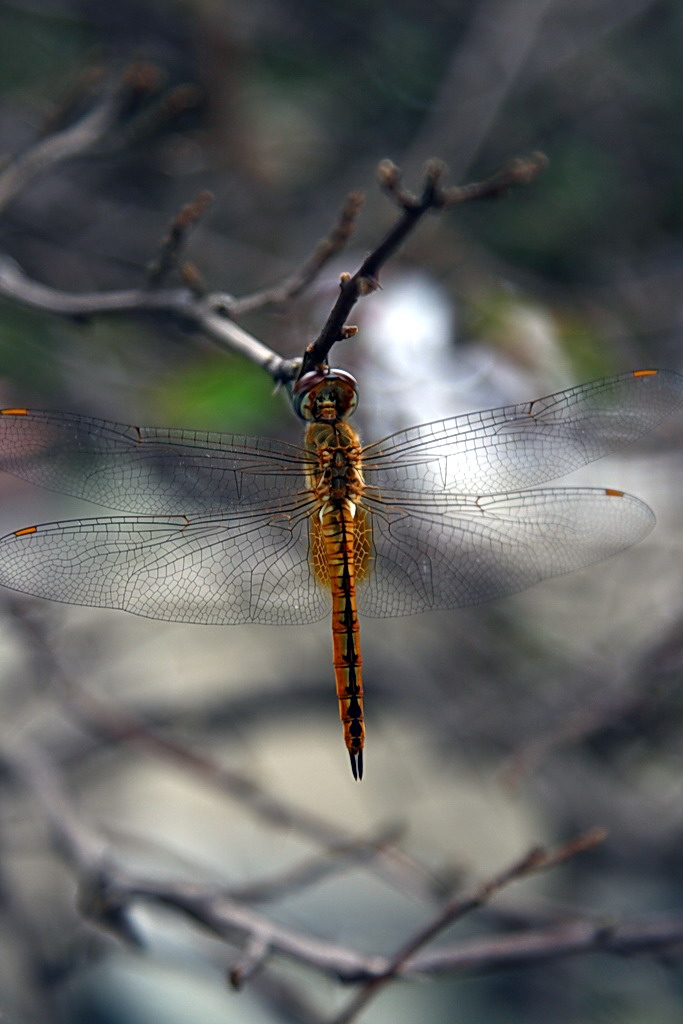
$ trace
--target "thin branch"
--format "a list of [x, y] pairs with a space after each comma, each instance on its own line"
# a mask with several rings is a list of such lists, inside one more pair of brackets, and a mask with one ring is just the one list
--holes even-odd
[[331, 231], [319, 241], [314, 250], [297, 271], [277, 285], [234, 300], [231, 307], [231, 314], [236, 317], [269, 305], [282, 305], [302, 293], [316, 278], [325, 265], [340, 251], [347, 245], [354, 232], [357, 218], [364, 200], [363, 192], [356, 191], [349, 194]]
[[201, 297], [188, 288], [150, 290], [146, 288], [138, 288], [105, 292], [67, 293], [34, 281], [26, 275], [16, 262], [6, 256], [0, 256], [0, 295], [18, 302], [27, 307], [62, 316], [85, 318], [95, 315], [148, 314], [163, 314], [173, 316], [179, 321], [200, 331], [221, 347], [240, 354], [262, 368], [278, 383], [292, 380], [298, 370], [298, 362], [281, 357], [229, 318], [225, 312], [230, 309], [232, 297], [217, 293]]
[[[513, 161], [503, 172], [484, 182], [444, 189], [442, 181], [446, 168], [436, 160], [427, 165], [420, 198], [412, 195], [401, 185], [399, 169], [386, 160], [378, 168], [379, 182], [401, 209], [399, 220], [362, 263], [355, 275], [342, 275], [340, 294], [317, 340], [306, 351], [302, 360], [285, 359], [235, 323], [235, 318], [267, 305], [280, 304], [301, 293], [351, 237], [363, 198], [359, 192], [350, 193], [331, 232], [318, 245], [299, 269], [278, 285], [238, 299], [222, 293], [204, 295], [199, 273], [189, 264], [183, 273], [186, 287], [162, 289], [161, 285], [175, 267], [189, 227], [200, 217], [209, 201], [209, 193], [203, 193], [176, 216], [148, 277], [147, 287], [100, 293], [65, 293], [30, 279], [14, 261], [0, 254], [0, 295], [36, 309], [64, 316], [84, 317], [108, 314], [167, 314], [197, 329], [220, 346], [237, 352], [266, 371], [278, 385], [290, 382], [298, 375], [325, 362], [334, 343], [351, 337], [357, 329], [345, 322], [359, 298], [379, 288], [379, 273], [426, 212], [497, 195], [511, 186], [531, 182], [543, 167], [543, 158], [535, 153], [530, 159]], [[99, 103], [75, 125], [47, 137], [9, 165], [0, 175], [0, 212], [31, 180], [57, 164], [94, 146], [115, 122], [128, 93], [150, 89], [150, 74], [130, 70], [116, 86], [110, 86]]]
[[618, 921], [611, 917], [599, 921], [591, 920], [564, 921], [550, 927], [513, 932], [509, 934], [448, 945], [421, 955], [409, 963], [410, 968], [424, 975], [440, 976], [446, 973], [476, 976], [513, 968], [532, 966], [573, 955], [602, 952], [620, 956], [668, 952], [681, 958], [683, 946], [683, 911], [664, 915], [649, 915]]
[[[95, 698], [65, 679], [62, 674], [60, 684], [68, 699], [68, 707], [88, 729], [95, 730], [108, 739], [136, 744], [151, 752], [200, 777], [208, 784], [239, 802], [266, 825], [279, 829], [293, 830], [322, 846], [329, 853], [361, 859], [365, 855], [377, 874], [400, 891], [432, 904], [435, 891], [434, 879], [407, 855], [391, 843], [391, 834], [387, 831], [373, 839], [351, 835], [336, 823], [273, 795], [244, 774], [219, 764], [176, 740], [156, 732], [130, 713]], [[303, 869], [304, 878], [315, 870], [312, 864]], [[254, 898], [248, 891], [240, 892], [240, 898]]]
[[[148, 64], [130, 64], [116, 80], [111, 80], [101, 88], [101, 94], [91, 108], [76, 122], [51, 133], [32, 145], [22, 154], [7, 164], [0, 173], [0, 212], [36, 179], [62, 163], [86, 152], [105, 139], [123, 111], [131, 101], [148, 95], [158, 84], [160, 76], [159, 68]], [[98, 69], [91, 69], [90, 73], [83, 77], [71, 102], [62, 105], [56, 113], [58, 123], [65, 117], [78, 96], [83, 97], [86, 85], [100, 84], [102, 76]]]
[[156, 289], [177, 267], [182, 247], [186, 240], [188, 232], [199, 220], [213, 201], [213, 196], [209, 191], [205, 190], [198, 194], [192, 202], [185, 205], [172, 220], [168, 233], [162, 243], [159, 259], [151, 265], [148, 272], [148, 286]]
[[222, 348], [240, 354], [266, 371], [276, 383], [287, 383], [298, 375], [301, 360], [283, 358], [236, 323], [233, 318], [272, 304], [281, 304], [301, 293], [315, 278], [323, 267], [349, 241], [362, 201], [362, 194], [357, 192], [349, 195], [332, 230], [319, 243], [301, 268], [279, 285], [237, 299], [224, 293], [202, 294], [197, 279], [192, 279], [191, 268], [184, 268], [188, 287], [160, 288], [161, 284], [175, 266], [188, 229], [204, 211], [210, 200], [209, 193], [203, 193], [192, 203], [183, 208], [173, 221], [158, 260], [150, 270], [147, 287], [105, 292], [68, 293], [34, 281], [9, 257], [0, 255], [0, 295], [29, 307], [57, 315], [85, 318], [97, 315], [170, 315], [200, 331]]
[[[221, 294], [198, 296], [194, 287], [162, 290], [158, 288], [138, 288], [100, 293], [70, 293], [58, 290], [33, 280], [8, 256], [0, 254], [0, 295], [34, 309], [62, 316], [85, 317], [108, 314], [166, 314], [195, 327], [221, 347], [240, 354], [268, 372], [275, 382], [287, 382], [296, 376], [300, 362], [283, 358], [230, 320], [232, 297]], [[129, 98], [149, 91], [155, 82], [147, 65], [131, 65], [118, 80], [107, 87], [97, 103], [76, 123], [42, 139], [0, 171], [0, 212], [35, 179], [67, 160], [86, 152], [106, 137]], [[157, 270], [153, 271], [153, 284], [158, 285], [172, 265], [183, 235], [192, 219], [202, 211], [195, 205], [181, 212], [162, 251]], [[164, 101], [164, 110], [167, 114], [188, 103], [188, 89], [183, 88], [172, 91]]]
[[87, 114], [74, 124], [41, 140], [8, 164], [0, 174], [0, 212], [34, 180], [64, 161], [89, 149], [102, 138], [115, 121], [124, 96], [121, 87], [110, 87], [99, 102]]
[[464, 202], [497, 196], [512, 186], [527, 184], [534, 180], [547, 163], [541, 154], [536, 153], [528, 158], [515, 160], [500, 172], [485, 181], [447, 188], [442, 183], [447, 168], [440, 161], [432, 160], [426, 166], [420, 197], [403, 188], [399, 169], [389, 160], [382, 161], [378, 168], [378, 176], [381, 186], [401, 209], [399, 219], [363, 262], [354, 275], [342, 274], [339, 296], [318, 337], [306, 350], [301, 369], [301, 375], [325, 363], [333, 345], [353, 335], [356, 329], [346, 323], [349, 315], [359, 299], [378, 289], [380, 271], [390, 258], [394, 255], [427, 212], [449, 208]]
[[[65, 707], [88, 731], [97, 733], [109, 741], [134, 743], [156, 756], [169, 760], [178, 767], [200, 777], [204, 782], [248, 808], [255, 817], [270, 827], [295, 831], [321, 846], [332, 856], [365, 861], [374, 872], [399, 890], [431, 905], [438, 890], [434, 877], [395, 845], [398, 835], [395, 827], [374, 837], [354, 836], [334, 822], [281, 798], [277, 798], [244, 774], [223, 766], [174, 739], [167, 737], [130, 712], [94, 696], [74, 683], [64, 670], [46, 638], [44, 629], [24, 612], [22, 600], [7, 603], [32, 655], [39, 654], [43, 666], [42, 671], [62, 694]], [[321, 867], [311, 863], [302, 867], [298, 884], [303, 885]], [[282, 878], [270, 882], [273, 889], [282, 888]], [[240, 898], [250, 898], [243, 891]], [[266, 898], [267, 884], [262, 896]]]
[[[225, 942], [252, 950], [242, 962], [247, 968], [259, 949], [291, 959], [344, 982], [363, 982], [441, 974], [474, 974], [523, 965], [530, 965], [571, 954], [600, 951], [620, 954], [674, 949], [683, 943], [683, 913], [619, 922], [571, 921], [549, 928], [516, 932], [492, 938], [467, 941], [427, 953], [405, 954], [416, 938], [402, 948], [401, 959], [366, 954], [280, 925], [227, 897], [222, 891], [179, 880], [147, 880], [117, 865], [108, 845], [91, 825], [83, 820], [63, 784], [58, 769], [35, 744], [25, 739], [0, 744], [0, 759], [7, 770], [34, 795], [47, 819], [54, 843], [82, 885], [81, 905], [95, 922], [115, 931], [125, 942], [137, 941], [133, 928], [121, 922], [130, 922], [130, 910], [141, 898], [178, 910]], [[501, 887], [538, 870], [551, 868], [600, 839], [590, 834], [549, 854], [537, 849], [458, 903], [458, 911], [450, 910], [451, 920], [488, 899]], [[420, 932], [420, 942], [428, 935], [426, 928]]]
[[404, 830], [395, 826], [382, 829], [376, 836], [360, 838], [335, 846], [330, 846], [323, 854], [308, 859], [282, 874], [237, 886], [230, 886], [230, 896], [243, 902], [254, 903], [264, 903], [278, 898], [291, 896], [295, 891], [307, 888], [320, 881], [354, 867], [370, 864], [386, 850], [396, 845]]
[[468, 914], [481, 907], [503, 888], [515, 881], [527, 878], [541, 871], [553, 868], [579, 853], [594, 847], [606, 839], [606, 831], [596, 828], [573, 839], [552, 851], [534, 848], [519, 860], [485, 882], [468, 895], [448, 902], [435, 918], [406, 942], [389, 961], [389, 967], [384, 977], [376, 977], [357, 993], [347, 1006], [334, 1020], [333, 1024], [350, 1024], [387, 983], [403, 972], [406, 966], [419, 950], [434, 939], [437, 935]]

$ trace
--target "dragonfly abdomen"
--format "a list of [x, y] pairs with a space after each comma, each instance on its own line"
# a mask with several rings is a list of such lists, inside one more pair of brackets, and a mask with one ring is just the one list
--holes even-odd
[[330, 589], [332, 600], [333, 661], [337, 695], [345, 742], [350, 758], [354, 778], [361, 779], [363, 772], [363, 750], [365, 733], [363, 709], [362, 661], [356, 597], [356, 509], [354, 503], [348, 499], [329, 502], [321, 508], [316, 522], [314, 543], [316, 570], [321, 579]]

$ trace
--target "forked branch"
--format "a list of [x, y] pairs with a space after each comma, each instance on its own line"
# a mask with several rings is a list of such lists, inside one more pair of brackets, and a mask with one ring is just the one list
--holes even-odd
[[579, 853], [590, 849], [604, 841], [606, 833], [603, 829], [595, 828], [550, 851], [538, 847], [533, 849], [499, 873], [480, 885], [471, 893], [448, 902], [437, 915], [403, 945], [390, 960], [386, 973], [373, 979], [355, 996], [342, 1013], [334, 1019], [333, 1024], [350, 1024], [387, 983], [401, 974], [418, 951], [432, 941], [437, 935], [468, 914], [480, 908], [502, 889], [512, 883], [542, 871], [555, 867]]
[[450, 974], [474, 974], [533, 964], [570, 954], [593, 952], [659, 952], [679, 946], [683, 940], [683, 912], [673, 912], [665, 917], [635, 919], [624, 922], [573, 919], [542, 929], [524, 929], [482, 939], [472, 939], [428, 952], [419, 950], [443, 929], [479, 907], [509, 883], [552, 868], [603, 840], [601, 830], [593, 830], [551, 852], [535, 849], [462, 898], [451, 902], [392, 957], [364, 953], [277, 923], [214, 886], [191, 883], [185, 880], [143, 878], [123, 867], [108, 841], [81, 815], [64, 784], [58, 767], [36, 744], [24, 739], [0, 744], [0, 761], [17, 783], [28, 790], [49, 825], [53, 843], [73, 873], [81, 889], [81, 905], [90, 919], [130, 944], [140, 942], [129, 912], [142, 901], [163, 905], [194, 921], [228, 944], [245, 950], [235, 963], [233, 983], [242, 984], [272, 956], [282, 956], [341, 981], [366, 984], [366, 988], [335, 1022], [351, 1021], [365, 1004], [391, 979]]
[[333, 345], [352, 336], [356, 329], [347, 324], [347, 319], [358, 300], [379, 288], [379, 272], [398, 250], [426, 213], [450, 208], [468, 201], [495, 197], [513, 186], [531, 183], [546, 165], [546, 158], [541, 154], [535, 153], [526, 159], [518, 158], [497, 174], [486, 180], [465, 185], [445, 187], [442, 182], [446, 172], [446, 165], [435, 159], [426, 165], [421, 195], [417, 196], [403, 187], [399, 168], [387, 159], [378, 166], [378, 178], [381, 186], [401, 209], [399, 219], [365, 259], [354, 275], [343, 274], [340, 283], [340, 294], [318, 337], [306, 350], [301, 371], [302, 374], [326, 362]]
[[[506, 169], [486, 181], [455, 187], [444, 187], [445, 166], [435, 160], [428, 163], [419, 197], [403, 187], [398, 167], [385, 160], [378, 167], [379, 183], [400, 209], [399, 219], [353, 274], [343, 274], [338, 298], [317, 339], [307, 348], [301, 359], [285, 358], [238, 325], [235, 320], [254, 310], [290, 301], [307, 289], [327, 263], [348, 243], [364, 198], [358, 191], [348, 195], [333, 226], [298, 269], [278, 284], [238, 298], [226, 292], [208, 293], [197, 270], [189, 263], [180, 264], [180, 254], [189, 230], [203, 214], [211, 199], [205, 191], [181, 210], [173, 220], [158, 255], [149, 268], [146, 281], [135, 287], [118, 291], [74, 293], [62, 291], [30, 278], [8, 255], [0, 254], [0, 296], [55, 315], [83, 318], [99, 315], [147, 315], [164, 313], [209, 338], [220, 347], [236, 351], [265, 370], [276, 383], [286, 383], [315, 366], [326, 363], [332, 345], [356, 333], [346, 320], [358, 300], [378, 288], [380, 271], [428, 211], [448, 209], [463, 202], [495, 196], [512, 186], [532, 182], [544, 165], [544, 158], [537, 153], [527, 159], [513, 161]], [[40, 175], [102, 143], [124, 114], [133, 97], [157, 87], [159, 78], [146, 66], [132, 66], [115, 82], [107, 84], [95, 104], [79, 120], [43, 138], [0, 172], [0, 211]], [[153, 111], [154, 117], [172, 114], [188, 89], [175, 89]], [[180, 286], [170, 288], [165, 282], [175, 270], [180, 272]]]

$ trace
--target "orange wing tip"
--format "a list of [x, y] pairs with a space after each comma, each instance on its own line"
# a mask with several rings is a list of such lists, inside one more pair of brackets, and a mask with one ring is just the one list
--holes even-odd
[[633, 371], [633, 376], [636, 378], [657, 375], [659, 371], [655, 369], [647, 369], [643, 370]]
[[0, 414], [8, 416], [10, 415], [15, 416], [26, 415], [28, 414], [28, 410], [24, 408], [8, 408], [0, 410]]
[[14, 536], [19, 537], [27, 535], [36, 533], [38, 528], [35, 525], [30, 527], [24, 528], [14, 532]]
[[625, 496], [623, 491], [614, 489], [605, 489], [605, 495], [609, 496], [618, 497], [623, 497]]
[[360, 781], [363, 776], [363, 750], [355, 751], [349, 750], [349, 753], [351, 765], [351, 769], [355, 780]]

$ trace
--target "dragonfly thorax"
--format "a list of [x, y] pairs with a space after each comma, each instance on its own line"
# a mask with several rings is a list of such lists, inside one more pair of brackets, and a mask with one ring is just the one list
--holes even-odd
[[361, 448], [357, 433], [348, 423], [340, 421], [333, 423], [316, 422], [310, 425], [306, 433], [306, 447], [314, 457], [314, 461], [308, 473], [309, 487], [321, 505], [331, 501], [336, 502], [350, 499], [354, 504], [360, 499], [364, 486], [361, 464]]

